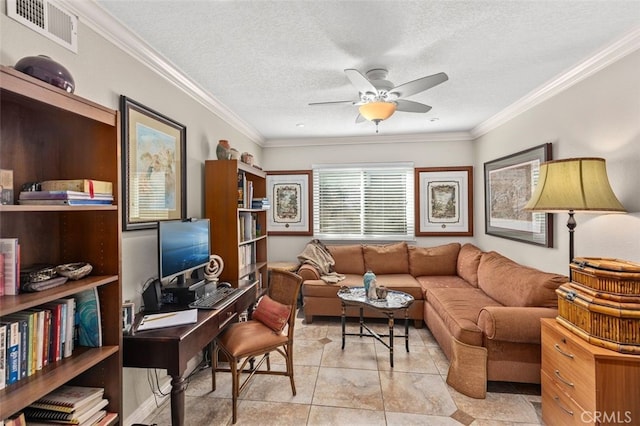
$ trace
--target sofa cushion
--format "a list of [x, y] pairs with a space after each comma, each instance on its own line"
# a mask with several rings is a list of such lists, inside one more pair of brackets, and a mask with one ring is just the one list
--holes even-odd
[[352, 244], [348, 245], [328, 245], [327, 248], [334, 259], [335, 263], [334, 267], [335, 271], [341, 274], [358, 274], [362, 275], [366, 272], [364, 262], [362, 247], [360, 244]]
[[407, 246], [406, 242], [381, 245], [372, 244], [363, 246], [364, 259], [365, 269], [373, 271], [376, 275], [391, 274], [405, 274], [409, 273], [409, 268]]
[[544, 272], [537, 269], [521, 265], [495, 252], [489, 252], [482, 255], [478, 270], [478, 279], [479, 287], [489, 296], [506, 306], [520, 306], [557, 307], [557, 297], [555, 290], [562, 284], [568, 281], [567, 277], [558, 274]]
[[453, 337], [462, 342], [470, 345], [483, 346], [483, 338], [482, 331], [477, 324], [479, 314], [482, 309], [487, 306], [500, 306], [500, 304], [486, 295], [479, 289], [471, 287], [467, 288], [440, 288], [428, 289], [426, 292], [426, 300], [429, 305], [442, 320]]
[[483, 253], [480, 249], [472, 244], [468, 243], [462, 246], [458, 255], [457, 262], [457, 275], [465, 280], [475, 287], [478, 287], [478, 269], [481, 257]]
[[460, 247], [460, 243], [452, 243], [435, 247], [428, 247], [408, 246], [409, 264], [409, 272], [413, 277], [426, 276], [447, 276], [456, 275], [456, 264]]
[[474, 288], [468, 282], [457, 276], [420, 276], [415, 278], [416, 279], [424, 291], [425, 291], [431, 288]]

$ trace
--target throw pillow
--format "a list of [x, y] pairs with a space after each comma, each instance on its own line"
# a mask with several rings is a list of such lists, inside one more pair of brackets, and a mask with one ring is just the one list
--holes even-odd
[[407, 246], [406, 242], [397, 243], [382, 245], [363, 245], [364, 262], [366, 269], [373, 271], [376, 275], [389, 274], [406, 274], [409, 270], [409, 266]]
[[409, 271], [411, 275], [415, 277], [422, 276], [452, 276], [456, 275], [456, 264], [460, 247], [460, 243], [452, 243], [435, 247], [424, 247], [408, 246], [409, 260]]
[[470, 243], [466, 243], [461, 248], [458, 256], [457, 265], [457, 275], [465, 280], [475, 287], [478, 287], [478, 269], [481, 257], [483, 253], [479, 248]]
[[262, 323], [276, 332], [279, 333], [283, 330], [288, 321], [291, 310], [291, 305], [285, 305], [274, 300], [267, 295], [264, 295], [260, 300], [256, 308], [253, 313], [252, 318]]
[[337, 272], [341, 274], [356, 274], [361, 275], [366, 272], [363, 259], [362, 246], [359, 244], [349, 244], [347, 245], [328, 245], [327, 247], [335, 262], [334, 269]]
[[487, 295], [505, 306], [524, 307], [544, 307], [557, 308], [557, 301], [558, 297], [555, 291], [560, 285], [568, 281], [567, 277], [559, 274], [545, 272], [519, 264], [493, 251], [482, 255], [478, 270], [479, 286]]

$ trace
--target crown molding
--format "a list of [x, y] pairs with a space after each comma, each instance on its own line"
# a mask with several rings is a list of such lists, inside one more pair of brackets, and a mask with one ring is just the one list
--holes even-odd
[[474, 139], [478, 138], [542, 102], [556, 95], [622, 58], [640, 48], [640, 27], [631, 31], [621, 38], [596, 53], [582, 62], [526, 95], [500, 112], [473, 128], [470, 132]]
[[173, 85], [184, 92], [261, 147], [265, 140], [261, 134], [213, 96], [186, 76], [179, 68], [162, 56], [137, 35], [132, 32], [94, 1], [83, 1], [61, 0], [60, 3], [77, 15], [83, 23], [122, 50], [127, 53]]
[[407, 134], [344, 137], [322, 138], [277, 139], [272, 139], [266, 140], [262, 147], [266, 148], [287, 147], [310, 146], [352, 145], [369, 144], [411, 143], [437, 142], [448, 141], [471, 141], [474, 139], [469, 132], [443, 132], [441, 133]]

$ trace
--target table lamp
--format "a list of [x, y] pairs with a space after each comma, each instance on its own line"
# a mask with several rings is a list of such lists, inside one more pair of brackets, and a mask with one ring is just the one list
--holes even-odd
[[567, 224], [569, 231], [569, 262], [573, 262], [574, 254], [574, 230], [577, 224], [574, 218], [574, 212], [597, 213], [627, 213], [613, 192], [609, 183], [606, 170], [605, 160], [601, 158], [571, 158], [542, 163], [540, 167], [538, 182], [532, 197], [524, 207], [524, 211], [536, 211], [550, 213], [568, 212], [569, 216]]

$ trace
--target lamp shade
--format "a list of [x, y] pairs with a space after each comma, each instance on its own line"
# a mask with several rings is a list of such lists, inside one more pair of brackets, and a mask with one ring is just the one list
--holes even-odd
[[392, 102], [383, 102], [379, 101], [364, 104], [359, 107], [359, 113], [366, 119], [370, 121], [377, 122], [382, 121], [388, 118], [395, 112], [396, 108], [396, 104]]
[[613, 192], [608, 180], [605, 161], [601, 158], [573, 158], [546, 162], [541, 164], [537, 186], [531, 198], [523, 209], [530, 211], [557, 212], [573, 211], [577, 212], [608, 213], [622, 213], [626, 211]]

